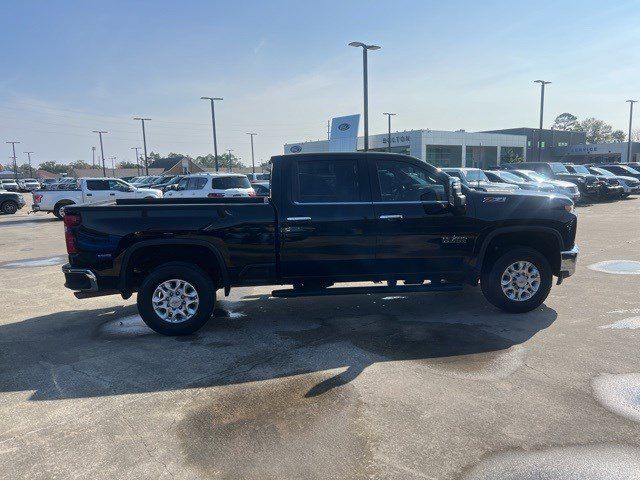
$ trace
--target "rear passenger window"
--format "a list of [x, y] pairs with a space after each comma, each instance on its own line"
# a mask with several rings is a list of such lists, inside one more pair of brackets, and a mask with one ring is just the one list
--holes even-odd
[[297, 181], [294, 187], [294, 199], [301, 203], [360, 202], [359, 174], [356, 160], [339, 160], [323, 159], [311, 161], [297, 161]]
[[251, 188], [251, 184], [246, 176], [230, 176], [226, 177], [216, 177], [212, 178], [212, 189], [224, 190], [238, 188]]
[[191, 179], [190, 177], [188, 189], [191, 190], [199, 190], [204, 188], [207, 182], [207, 178], [205, 177], [192, 177]]
[[86, 183], [87, 190], [94, 191], [100, 191], [109, 190], [109, 182], [106, 180], [87, 180]]

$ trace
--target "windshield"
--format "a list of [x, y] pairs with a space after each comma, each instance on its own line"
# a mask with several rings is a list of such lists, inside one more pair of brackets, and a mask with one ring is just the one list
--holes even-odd
[[500, 178], [508, 182], [520, 183], [524, 183], [526, 181], [514, 173], [503, 171], [499, 172], [495, 172]]
[[212, 178], [212, 189], [220, 189], [222, 190], [236, 188], [251, 188], [251, 184], [246, 176], [234, 176], [230, 177], [216, 177]]
[[541, 175], [534, 171], [521, 171], [522, 173], [530, 179], [537, 182], [543, 182], [548, 181], [545, 177]]
[[465, 179], [469, 182], [489, 182], [488, 177], [481, 170], [477, 169], [470, 169], [464, 171]]
[[550, 163], [551, 170], [555, 173], [569, 173], [565, 166], [563, 164], [559, 163]]
[[620, 168], [634, 175], [636, 175], [640, 174], [640, 171], [639, 171], [634, 168], [626, 166], [620, 166]]
[[574, 164], [573, 169], [576, 173], [585, 174], [591, 174], [591, 172], [589, 172], [588, 168], [583, 165], [575, 165]]
[[594, 167], [592, 167], [592, 170], [597, 173], [596, 174], [606, 177], [614, 177], [616, 176], [612, 173], [606, 170]]
[[139, 182], [139, 185], [142, 186], [146, 186], [150, 185], [154, 182], [160, 178], [161, 177], [154, 176], [153, 177], [149, 177]]

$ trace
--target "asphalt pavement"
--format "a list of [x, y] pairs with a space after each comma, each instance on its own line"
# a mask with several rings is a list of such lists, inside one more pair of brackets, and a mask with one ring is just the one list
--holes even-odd
[[0, 216], [0, 478], [51, 479], [160, 479], [243, 478], [510, 479], [640, 479], [640, 198], [579, 207], [578, 240], [581, 250], [577, 273], [554, 288], [544, 306], [525, 315], [506, 314], [489, 305], [475, 287], [449, 293], [348, 296], [288, 299], [272, 298], [268, 287], [235, 289], [229, 298], [221, 297], [213, 319], [196, 335], [179, 338], [162, 337], [149, 330], [138, 317], [134, 301], [112, 296], [78, 300], [64, 286], [60, 267], [66, 260], [62, 223], [45, 214]]

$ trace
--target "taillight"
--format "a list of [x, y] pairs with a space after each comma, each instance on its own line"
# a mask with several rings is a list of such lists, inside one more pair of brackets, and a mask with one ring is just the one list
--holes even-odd
[[41, 194], [34, 194], [34, 201], [33, 199], [34, 204], [39, 204], [41, 202], [43, 195]]
[[256, 190], [251, 189], [248, 195], [250, 196], [248, 197], [253, 197], [257, 196], [256, 192], [254, 191]]
[[208, 198], [223, 198], [224, 196], [224, 194], [222, 193], [210, 193], [206, 196], [208, 196]]
[[73, 234], [71, 228], [77, 226], [81, 224], [81, 219], [80, 215], [76, 214], [66, 214], [63, 218], [64, 223], [65, 239], [66, 246], [68, 254], [73, 254], [78, 253], [74, 235]]

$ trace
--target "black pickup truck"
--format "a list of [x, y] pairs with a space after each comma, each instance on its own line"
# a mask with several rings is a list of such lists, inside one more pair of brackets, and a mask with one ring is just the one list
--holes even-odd
[[[531, 193], [479, 192], [468, 189], [442, 171], [413, 157], [383, 153], [325, 153], [273, 156], [271, 194], [268, 198], [118, 200], [114, 206], [69, 206], [65, 211], [65, 235], [70, 262], [63, 267], [67, 287], [75, 291], [78, 298], [117, 293], [128, 299], [135, 291], [141, 318], [157, 332], [170, 335], [190, 334], [202, 326], [212, 314], [218, 289], [228, 295], [231, 287], [259, 285], [293, 285], [273, 292], [273, 296], [290, 296], [458, 290], [463, 284], [480, 285], [486, 298], [494, 305], [509, 312], [527, 312], [545, 301], [555, 275], [559, 283], [574, 272], [578, 251], [575, 240], [577, 218], [567, 197]], [[332, 286], [338, 282], [374, 281], [373, 286]]]

